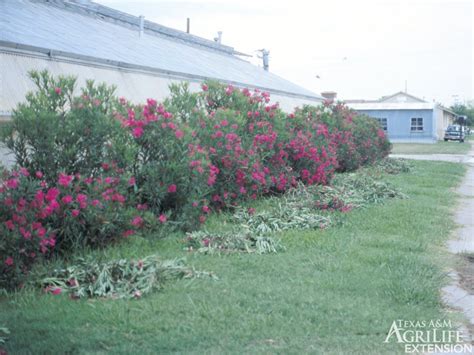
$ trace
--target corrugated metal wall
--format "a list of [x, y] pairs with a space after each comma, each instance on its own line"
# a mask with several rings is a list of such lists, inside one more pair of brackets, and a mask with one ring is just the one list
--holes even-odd
[[[117, 87], [117, 95], [122, 96], [135, 103], [145, 102], [146, 98], [153, 98], [159, 101], [165, 98], [169, 92], [168, 87], [171, 82], [190, 81], [192, 90], [199, 90], [200, 82], [187, 79], [174, 78], [143, 72], [119, 69], [114, 69], [88, 63], [71, 62], [32, 55], [5, 53], [0, 52], [0, 60], [2, 64], [0, 68], [1, 89], [0, 96], [0, 117], [6, 111], [11, 111], [19, 102], [23, 101], [26, 93], [35, 88], [28, 76], [28, 71], [46, 69], [54, 75], [72, 75], [78, 77], [78, 87], [82, 87], [87, 79], [92, 79], [98, 82], [104, 82]], [[302, 98], [286, 96], [279, 94], [272, 94], [272, 101], [278, 101], [284, 111], [291, 111], [294, 107], [306, 104], [318, 104], [319, 101]]]

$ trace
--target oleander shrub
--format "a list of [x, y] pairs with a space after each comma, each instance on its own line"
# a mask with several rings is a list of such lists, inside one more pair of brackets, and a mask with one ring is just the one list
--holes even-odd
[[367, 164], [370, 164], [387, 156], [390, 152], [391, 146], [384, 132], [380, 127], [377, 121], [367, 116], [357, 114], [342, 103], [332, 104], [326, 102], [322, 105], [317, 107], [307, 105], [295, 111], [295, 115], [302, 121], [308, 123], [318, 122], [322, 125], [327, 128], [328, 136], [330, 140], [330, 145], [334, 151], [337, 161], [336, 166], [336, 170], [340, 172], [349, 171], [353, 171]]
[[269, 93], [256, 90], [240, 89], [211, 82], [203, 85], [203, 91], [199, 95], [202, 109], [200, 118], [194, 121], [196, 135], [203, 147], [207, 149], [214, 165], [219, 169], [212, 199], [216, 205], [237, 205], [239, 200], [250, 198], [254, 199], [261, 195], [272, 193], [280, 193], [295, 185], [297, 181], [303, 179], [308, 183], [328, 183], [334, 170], [334, 154], [327, 139], [314, 121], [300, 126], [297, 117], [284, 113], [277, 104], [271, 104]]
[[164, 223], [164, 215], [173, 217], [175, 222], [186, 229], [193, 228], [200, 222], [204, 222], [206, 215], [210, 211], [207, 198], [210, 194], [212, 187], [212, 180], [218, 172], [217, 168], [208, 160], [208, 152], [195, 141], [194, 135], [183, 121], [175, 118], [173, 114], [166, 110], [162, 104], [158, 104], [155, 100], [149, 99], [144, 106], [134, 105], [122, 100], [122, 108], [114, 114], [121, 121], [122, 125], [133, 141], [135, 154], [133, 159], [133, 163], [128, 169], [133, 173], [136, 199], [160, 217]]
[[[191, 92], [187, 83], [170, 85], [170, 96], [161, 103], [149, 98], [144, 104], [129, 103], [125, 98], [116, 99], [113, 88], [88, 81], [76, 96], [75, 79], [71, 77], [54, 77], [46, 72], [31, 72], [30, 76], [38, 88], [14, 112], [13, 119], [2, 135], [2, 141], [15, 154], [17, 170], [4, 172], [0, 180], [0, 287], [17, 287], [36, 261], [54, 254], [69, 255], [79, 248], [100, 247], [132, 235], [138, 230], [153, 231], [165, 223], [188, 230], [196, 229], [214, 209], [236, 208], [244, 201], [266, 195], [281, 194], [301, 184], [318, 187], [329, 185], [336, 171], [350, 171], [385, 158], [391, 145], [375, 120], [358, 115], [343, 105], [325, 103], [316, 107], [306, 106], [287, 114], [271, 101], [269, 93], [258, 90], [241, 89], [211, 81], [203, 84], [200, 92]], [[348, 206], [331, 195], [330, 208], [343, 210]], [[308, 211], [308, 224], [321, 226], [320, 218]], [[282, 219], [290, 226], [294, 216], [280, 210]], [[275, 217], [271, 213], [260, 217], [270, 221]]]
[[[238, 104], [229, 99], [228, 104], [234, 108], [224, 107], [210, 113], [204, 112], [195, 127], [196, 136], [202, 147], [208, 151], [213, 166], [217, 167], [218, 175], [208, 183], [213, 187], [212, 203], [216, 206], [234, 205], [241, 201], [250, 198], [255, 199], [260, 195], [278, 191], [284, 191], [294, 181], [292, 172], [287, 169], [287, 155], [284, 151], [281, 130], [275, 122], [281, 122], [283, 117], [281, 112], [276, 105], [266, 106], [262, 104], [256, 105], [242, 100], [243, 93], [238, 94], [233, 88], [230, 95], [237, 97], [236, 101], [240, 103], [240, 110], [234, 110]], [[224, 92], [230, 92], [227, 87]]]
[[72, 175], [60, 173], [54, 186], [49, 184], [39, 170], [31, 177], [27, 169], [22, 168], [18, 171], [6, 172], [0, 179], [0, 272], [0, 287], [10, 288], [16, 286], [28, 272], [34, 262], [55, 254], [68, 255], [76, 250], [86, 247], [102, 247], [121, 238], [128, 237], [142, 228], [148, 227], [153, 228], [156, 224], [156, 218], [147, 214], [144, 210], [127, 206], [127, 189], [130, 182], [118, 174], [84, 178], [78, 174]]
[[114, 160], [122, 165], [126, 164], [120, 137], [123, 133], [118, 122], [110, 114], [112, 109], [116, 104], [116, 100], [113, 95], [114, 89], [103, 84], [97, 85], [90, 80], [76, 97], [75, 93], [76, 79], [72, 77], [54, 77], [46, 71], [38, 72], [33, 71], [29, 73], [36, 87], [36, 91], [28, 93], [26, 97], [26, 102], [22, 103], [13, 111], [12, 120], [3, 131], [2, 139], [7, 148], [12, 152], [18, 166], [25, 168], [32, 174], [38, 171], [42, 171], [47, 182], [54, 182], [60, 172], [68, 174], [96, 175], [101, 172], [101, 162]]

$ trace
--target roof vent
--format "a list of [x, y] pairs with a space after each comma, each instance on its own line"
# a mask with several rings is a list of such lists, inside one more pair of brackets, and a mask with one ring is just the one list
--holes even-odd
[[218, 31], [217, 34], [218, 36], [214, 38], [214, 41], [218, 43], [219, 44], [223, 43], [222, 42], [222, 31]]
[[265, 49], [261, 49], [257, 51], [260, 52], [261, 52], [262, 55], [257, 57], [261, 59], [262, 59], [263, 63], [263, 68], [265, 71], [269, 71], [269, 57], [270, 51]]
[[145, 17], [142, 15], [140, 15], [139, 18], [139, 36], [142, 37], [144, 33], [144, 27]]

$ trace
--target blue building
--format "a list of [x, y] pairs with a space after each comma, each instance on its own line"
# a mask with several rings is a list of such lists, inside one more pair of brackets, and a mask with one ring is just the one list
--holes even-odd
[[378, 120], [392, 142], [400, 142], [433, 143], [444, 138], [443, 137], [446, 127], [454, 122], [456, 114], [448, 109], [436, 103], [430, 103], [407, 93], [403, 92], [399, 92], [390, 96], [386, 96], [379, 100], [347, 100], [346, 104], [358, 112], [365, 114]]

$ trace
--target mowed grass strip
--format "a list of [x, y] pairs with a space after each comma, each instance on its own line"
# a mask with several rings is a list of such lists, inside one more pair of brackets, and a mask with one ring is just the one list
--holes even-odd
[[394, 143], [392, 149], [391, 153], [396, 154], [467, 154], [470, 149], [470, 144], [466, 142], [462, 143], [455, 141], [450, 141], [446, 142], [442, 141], [439, 141], [433, 144], [427, 144], [405, 143]]
[[[444, 267], [449, 260], [442, 246], [452, 229], [451, 214], [455, 201], [454, 188], [460, 181], [466, 168], [458, 164], [435, 162], [414, 162], [412, 172], [384, 178], [409, 195], [409, 199], [389, 200], [384, 204], [352, 211], [344, 216], [342, 225], [315, 231], [290, 231], [279, 234], [287, 250], [277, 254], [240, 254], [208, 255], [183, 251], [182, 235], [172, 235], [164, 239], [132, 238], [123, 244], [96, 255], [105, 258], [127, 257], [138, 258], [157, 252], [166, 258], [187, 256], [187, 263], [197, 269], [215, 272], [220, 280], [201, 279], [185, 280], [167, 284], [163, 290], [139, 300], [71, 300], [66, 296], [55, 296], [27, 290], [0, 299], [0, 326], [7, 326], [12, 332], [5, 348], [12, 354], [21, 353], [196, 353], [265, 353], [384, 354], [403, 353], [403, 347], [394, 343], [383, 343], [392, 322], [397, 319], [414, 320], [447, 319], [440, 304], [439, 289], [446, 280]], [[221, 228], [230, 219], [215, 214], [209, 221], [208, 229]]]

